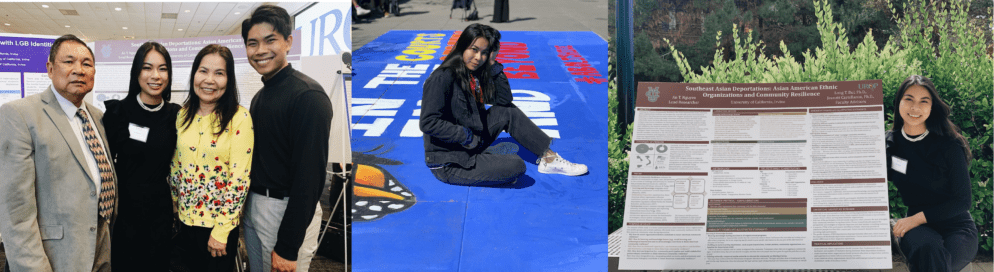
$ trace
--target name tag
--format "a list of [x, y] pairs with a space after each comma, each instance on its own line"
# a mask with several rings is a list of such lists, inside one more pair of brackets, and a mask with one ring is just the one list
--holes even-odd
[[899, 172], [903, 174], [906, 174], [906, 172], [908, 161], [904, 159], [900, 158], [896, 156], [892, 156], [892, 169]]
[[137, 125], [133, 123], [129, 123], [129, 126], [130, 138], [144, 143], [145, 141], [146, 143], [148, 135], [149, 131], [149, 128]]

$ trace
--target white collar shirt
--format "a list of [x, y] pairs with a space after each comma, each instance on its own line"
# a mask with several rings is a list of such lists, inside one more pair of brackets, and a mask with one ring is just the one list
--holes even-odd
[[[72, 128], [86, 161], [86, 166], [90, 171], [91, 175], [91, 179], [95, 185], [95, 191], [96, 195], [100, 195], [100, 173], [93, 153], [85, 142], [82, 130], [83, 127], [82, 120], [76, 116], [77, 110], [82, 109], [90, 121], [91, 125], [95, 122], [100, 122], [100, 120], [94, 120], [92, 115], [89, 112], [84, 101], [79, 108], [75, 105], [56, 91], [55, 92], [54, 86], [49, 89], [56, 97], [60, 107], [64, 112]], [[106, 148], [106, 143], [97, 131], [96, 136], [104, 148], [105, 155], [110, 159], [110, 154]], [[94, 124], [92, 129], [97, 130], [97, 128]]]

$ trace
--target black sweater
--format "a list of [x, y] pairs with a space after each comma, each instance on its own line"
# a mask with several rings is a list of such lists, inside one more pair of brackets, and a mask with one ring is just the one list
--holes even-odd
[[[478, 147], [479, 136], [474, 139], [474, 135], [483, 135], [487, 133], [481, 118], [481, 112], [486, 109], [475, 100], [469, 90], [464, 90], [453, 69], [447, 67], [435, 70], [426, 81], [423, 87], [422, 107], [420, 119], [420, 129], [424, 133], [425, 159], [427, 166], [432, 167], [453, 163], [469, 169], [475, 165], [474, 154], [482, 153], [483, 149]], [[494, 105], [507, 106], [512, 106], [513, 97], [506, 77], [502, 71], [503, 66], [495, 62], [491, 69], [495, 86], [495, 92], [492, 97], [488, 97], [484, 100]]]
[[278, 233], [274, 251], [280, 256], [288, 260], [296, 260], [298, 251], [304, 239], [305, 231], [313, 216], [326, 179], [330, 130], [332, 117], [332, 108], [330, 99], [321, 86], [314, 80], [288, 65], [268, 80], [263, 80], [264, 86], [252, 99], [250, 111], [252, 116], [255, 135], [255, 145], [253, 157], [253, 168], [251, 172], [251, 187], [261, 186], [271, 190], [282, 191], [288, 194], [289, 200]]
[[[910, 142], [898, 132], [888, 136], [887, 160], [888, 174], [888, 179], [894, 183], [908, 209], [908, 217], [923, 211], [928, 224], [942, 225], [948, 220], [968, 213], [972, 205], [972, 186], [968, 172], [964, 150], [959, 144], [950, 138], [931, 133], [922, 140], [917, 142]], [[893, 156], [907, 160], [906, 174], [892, 169]]]
[[[108, 100], [104, 102], [107, 110], [104, 115], [102, 121], [106, 129], [108, 143], [118, 178], [119, 213], [118, 220], [133, 221], [137, 224], [144, 225], [163, 217], [168, 218], [172, 216], [172, 202], [169, 183], [165, 180], [169, 174], [170, 165], [176, 146], [177, 135], [175, 125], [176, 116], [180, 106], [169, 102], [156, 112], [150, 112], [139, 107], [136, 96], [130, 96], [120, 100]], [[146, 141], [143, 142], [130, 138], [129, 122], [149, 129]]]

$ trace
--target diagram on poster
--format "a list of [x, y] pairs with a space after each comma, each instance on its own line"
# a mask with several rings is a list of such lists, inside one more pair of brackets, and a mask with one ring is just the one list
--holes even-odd
[[625, 231], [621, 244], [619, 270], [665, 269], [871, 269], [892, 268], [884, 142], [884, 119], [881, 80], [841, 82], [738, 84], [642, 83], [638, 86], [624, 223]]

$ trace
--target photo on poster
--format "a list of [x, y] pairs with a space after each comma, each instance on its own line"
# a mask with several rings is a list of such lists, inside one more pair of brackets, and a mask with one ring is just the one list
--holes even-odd
[[[609, 271], [660, 269], [893, 269], [901, 271], [956, 271], [991, 267], [991, 150], [992, 44], [991, 2], [976, 1], [936, 4], [926, 1], [761, 1], [749, 4], [730, 1], [618, 1], [611, 3], [611, 73], [618, 76], [609, 93], [609, 255]], [[948, 263], [928, 264], [921, 242], [931, 230], [965, 233], [948, 239], [941, 251], [951, 255]], [[929, 157], [909, 155], [929, 151]]]

